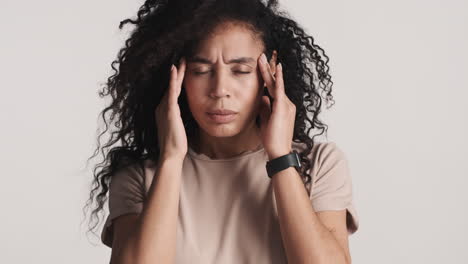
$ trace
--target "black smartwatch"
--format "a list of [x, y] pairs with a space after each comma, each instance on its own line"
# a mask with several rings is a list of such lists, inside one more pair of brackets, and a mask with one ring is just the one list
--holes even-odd
[[293, 166], [297, 168], [301, 168], [301, 164], [298, 153], [295, 151], [291, 152], [291, 153], [281, 156], [269, 161], [267, 161], [266, 166], [267, 173], [269, 178], [273, 178], [271, 177], [278, 172]]

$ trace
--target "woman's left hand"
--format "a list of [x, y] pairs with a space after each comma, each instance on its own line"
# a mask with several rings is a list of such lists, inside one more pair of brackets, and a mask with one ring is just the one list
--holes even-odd
[[[262, 77], [265, 83], [269, 93], [273, 100], [272, 103], [267, 95], [263, 95], [259, 112], [260, 116], [260, 131], [263, 145], [268, 155], [270, 160], [290, 153], [292, 149], [292, 143], [295, 121], [296, 108], [295, 104], [291, 102], [285, 92], [283, 77], [283, 73], [281, 63], [276, 66], [276, 50], [270, 64], [268, 64], [266, 57], [263, 53], [258, 59], [258, 63]], [[272, 67], [274, 70], [274, 75], [272, 72]]]

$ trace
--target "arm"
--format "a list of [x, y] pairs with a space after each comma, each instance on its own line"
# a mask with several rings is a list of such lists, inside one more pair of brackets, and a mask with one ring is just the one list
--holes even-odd
[[[330, 210], [323, 212], [319, 215], [315, 213], [300, 176], [294, 168], [289, 168], [279, 172], [272, 177], [274, 192], [278, 211], [281, 233], [287, 257], [289, 263], [312, 263], [316, 264], [329, 263], [339, 264], [350, 263], [350, 259], [347, 244], [346, 210], [336, 211]], [[261, 123], [260, 127], [262, 142], [270, 160], [290, 152], [292, 148], [293, 133], [295, 128], [296, 106], [287, 96], [285, 90], [281, 63], [276, 64], [276, 55], [272, 57], [269, 65], [263, 52], [258, 61], [261, 74], [269, 93], [273, 98], [273, 103], [268, 96], [263, 96], [260, 112]], [[324, 167], [324, 172], [318, 178], [326, 179], [333, 175], [345, 176], [344, 172], [327, 173]], [[325, 186], [334, 186], [325, 179]], [[329, 196], [322, 193], [319, 197], [325, 197]], [[333, 162], [327, 166], [337, 165]], [[334, 232], [328, 231], [325, 225]], [[343, 154], [338, 150], [336, 154]], [[336, 178], [331, 180], [341, 180]]]
[[156, 170], [146, 198], [142, 202], [143, 206], [137, 220], [125, 218], [121, 220], [124, 231], [119, 236], [116, 247], [119, 252], [115, 254], [124, 256], [118, 258], [118, 263], [132, 263], [138, 264], [161, 263], [165, 264], [174, 262], [176, 251], [176, 233], [183, 161], [187, 151], [187, 137], [177, 101], [181, 91], [186, 67], [185, 58], [181, 58], [178, 68], [171, 64], [169, 88], [155, 110], [155, 116], [158, 140], [161, 144]]
[[[279, 172], [272, 177], [273, 185], [277, 206], [281, 232], [287, 257], [289, 263], [313, 263], [320, 264], [324, 263], [343, 264], [351, 263], [351, 259], [348, 247], [347, 232], [345, 219], [346, 215], [346, 210], [338, 211], [327, 211], [315, 213], [303, 183], [294, 167], [289, 168]], [[329, 231], [331, 228], [334, 232]]]
[[[154, 177], [148, 192], [148, 196], [142, 211], [138, 216], [127, 216], [135, 218], [134, 225], [125, 225], [125, 221], [131, 221], [124, 218], [121, 223], [116, 222], [115, 229], [115, 233], [111, 263], [134, 263], [138, 264], [155, 263], [173, 263], [175, 258], [176, 238], [176, 233], [180, 187], [181, 181], [182, 159], [171, 159], [161, 160], [158, 164]], [[121, 229], [116, 227], [120, 224], [128, 226], [132, 229], [127, 234]]]

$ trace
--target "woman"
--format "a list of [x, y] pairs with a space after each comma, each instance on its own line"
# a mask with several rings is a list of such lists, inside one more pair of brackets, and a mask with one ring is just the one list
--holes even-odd
[[125, 20], [120, 24], [131, 23], [136, 26], [116, 62], [120, 65], [100, 96], [112, 96], [111, 104], [101, 113], [106, 124], [114, 124], [117, 129], [102, 149], [112, 147], [95, 175], [95, 185], [90, 196], [91, 202], [97, 190], [95, 215], [103, 208], [109, 189], [109, 214], [101, 234], [102, 243], [112, 248], [110, 263], [351, 263], [347, 236], [358, 229], [358, 220], [352, 197], [351, 179], [345, 154], [332, 142], [315, 143], [309, 132], [316, 127], [322, 135], [327, 127], [318, 120], [322, 100], [319, 92], [326, 92], [326, 101], [331, 100], [331, 82], [327, 64], [328, 58], [299, 25], [278, 10], [276, 1], [262, 2], [257, 0], [179, 1], [146, 1], [135, 20]]

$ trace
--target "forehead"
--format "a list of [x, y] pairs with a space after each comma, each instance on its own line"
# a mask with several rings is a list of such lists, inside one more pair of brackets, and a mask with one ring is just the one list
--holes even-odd
[[229, 23], [225, 23], [216, 27], [214, 30], [198, 43], [195, 55], [199, 55], [207, 57], [215, 57], [220, 53], [225, 57], [231, 57], [240, 55], [251, 56], [257, 55], [263, 51], [264, 46], [259, 36], [246, 26], [239, 24]]

